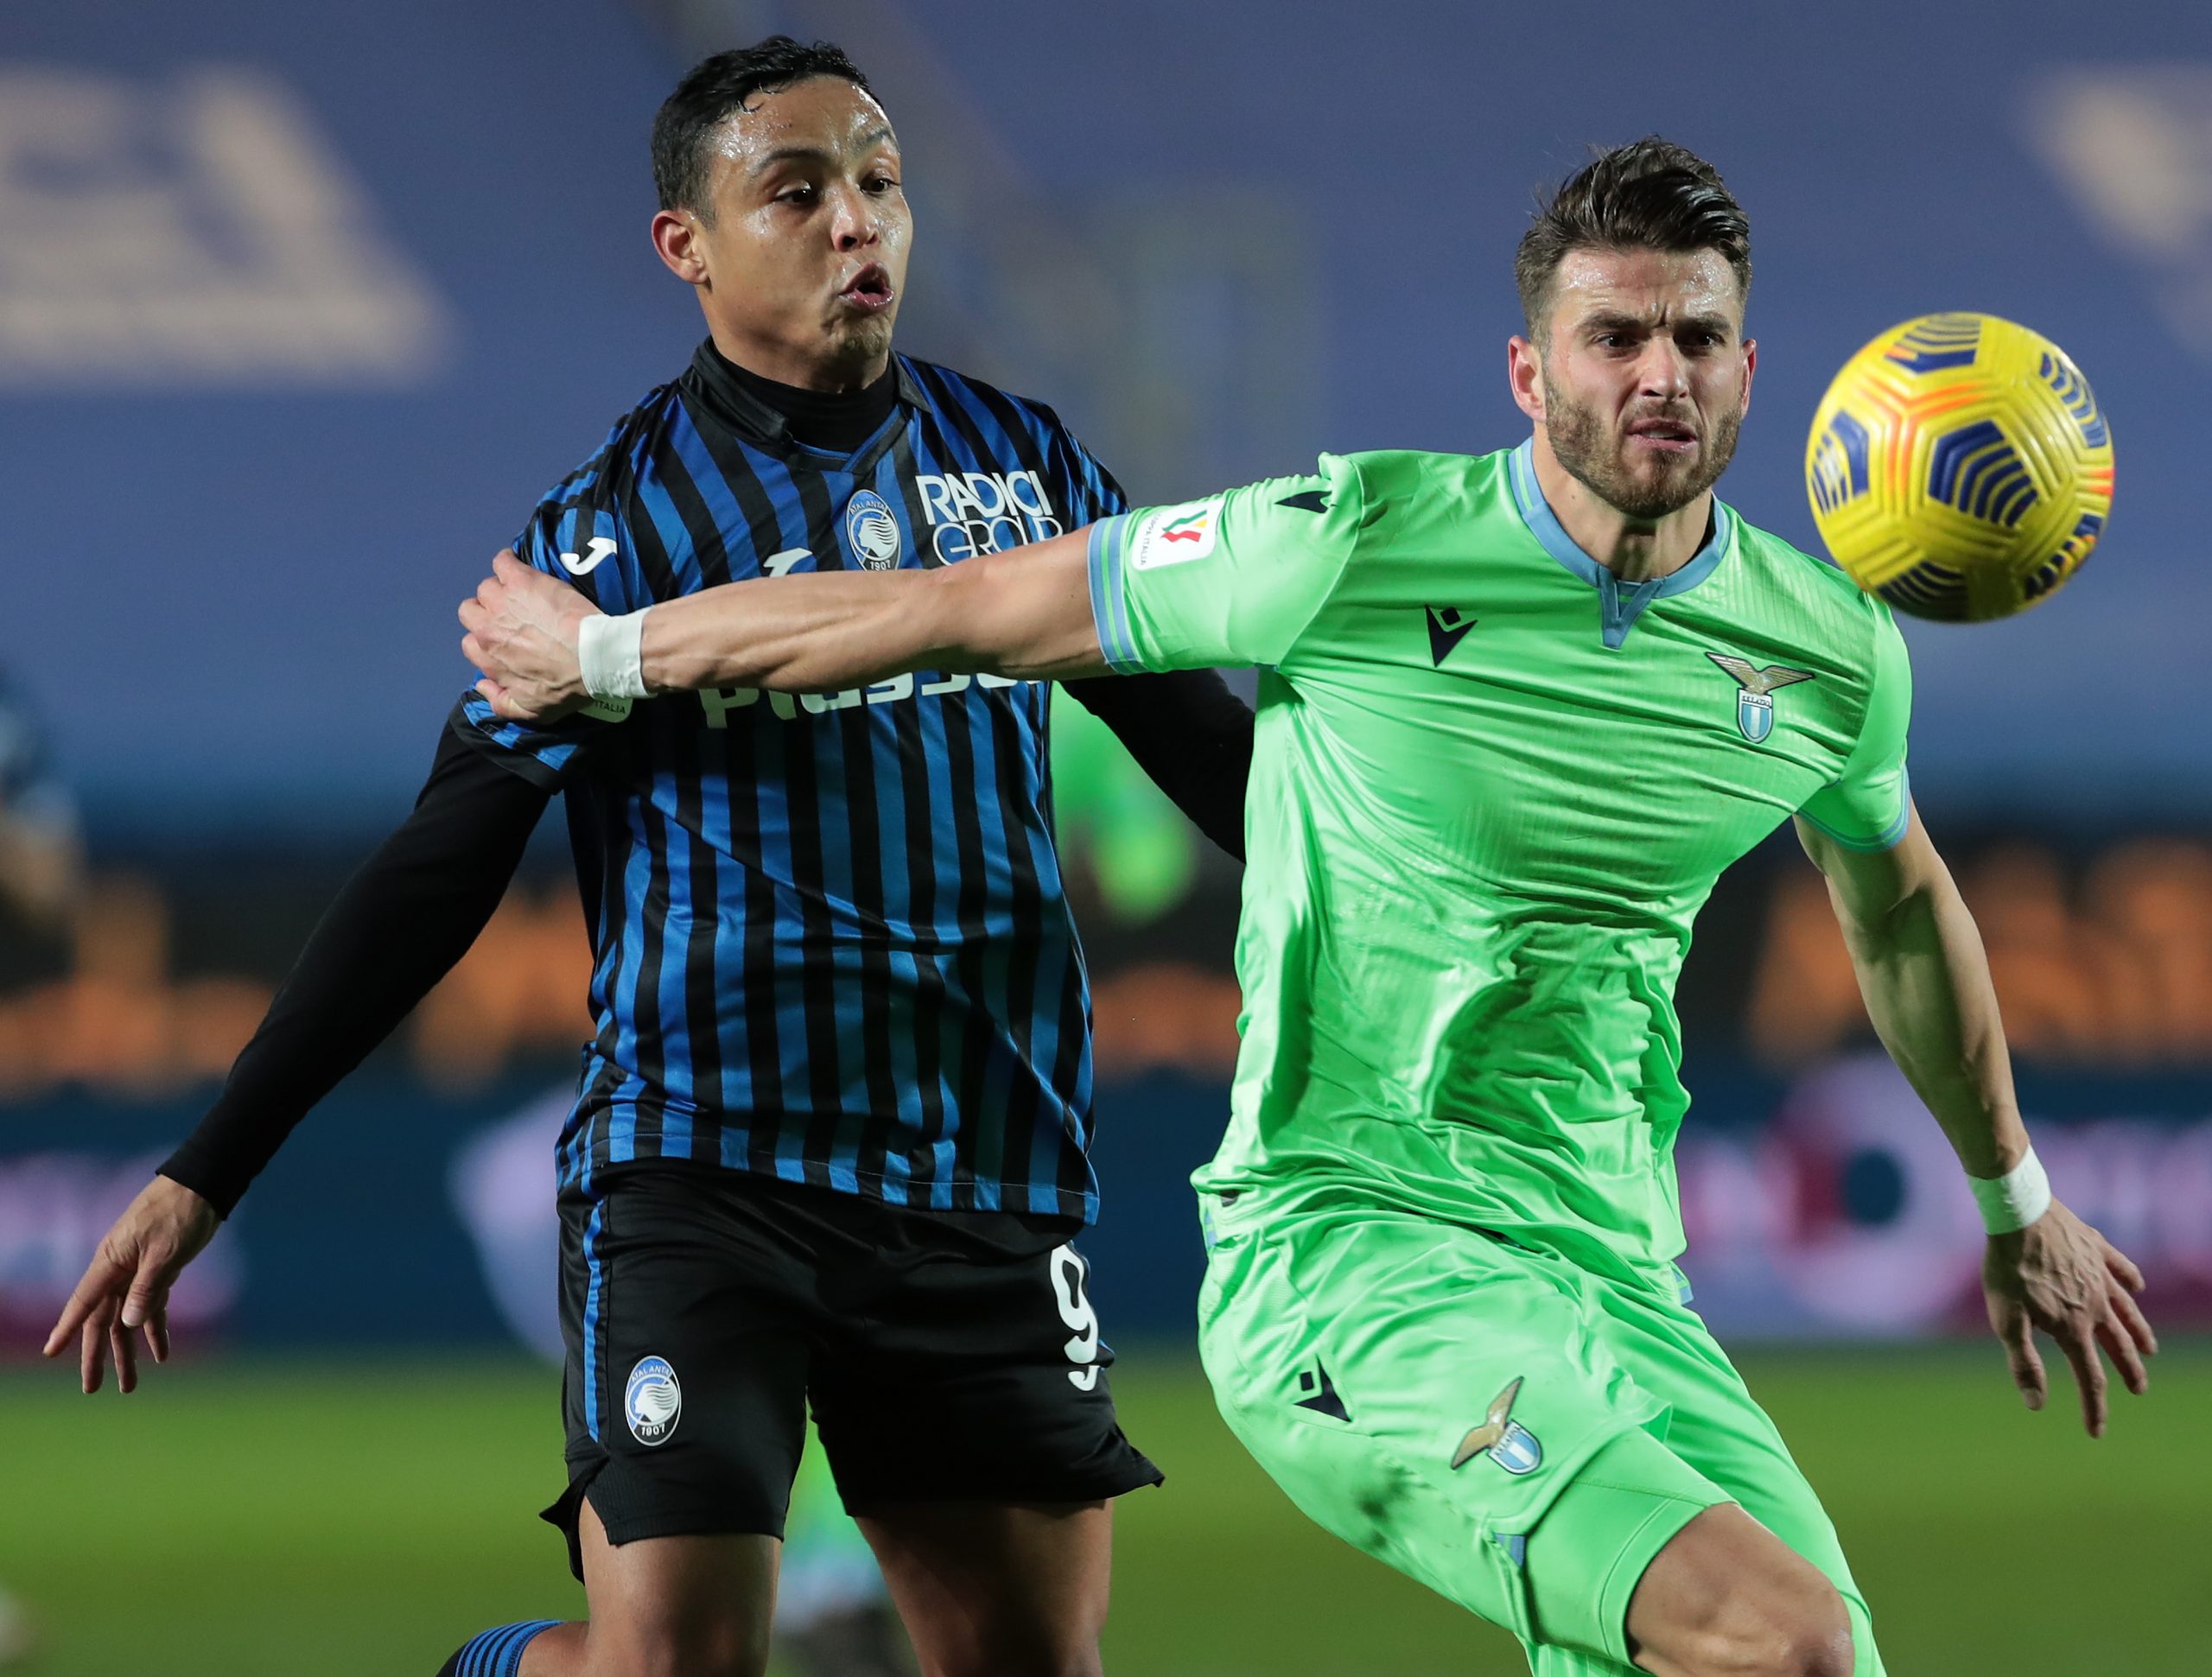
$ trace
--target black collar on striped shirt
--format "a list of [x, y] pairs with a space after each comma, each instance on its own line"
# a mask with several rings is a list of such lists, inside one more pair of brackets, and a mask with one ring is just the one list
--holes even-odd
[[826, 452], [849, 454], [877, 432], [898, 404], [918, 410], [926, 401], [903, 363], [895, 357], [881, 378], [858, 392], [833, 395], [779, 384], [731, 362], [709, 338], [696, 351], [687, 383], [742, 435], [772, 445], [789, 441]]

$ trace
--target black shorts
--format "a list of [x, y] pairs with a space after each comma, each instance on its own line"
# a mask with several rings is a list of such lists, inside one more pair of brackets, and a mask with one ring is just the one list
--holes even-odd
[[607, 1174], [560, 1197], [568, 1492], [544, 1516], [564, 1530], [581, 1578], [577, 1518], [587, 1495], [611, 1542], [690, 1534], [782, 1534], [810, 1404], [842, 1498], [849, 1512], [924, 1502], [1084, 1502], [1161, 1482], [1161, 1474], [1120, 1432], [1104, 1371], [1112, 1362], [1085, 1291], [1086, 1264], [1070, 1243], [1071, 1222], [1001, 1212], [925, 1212], [711, 1166], [662, 1162]]

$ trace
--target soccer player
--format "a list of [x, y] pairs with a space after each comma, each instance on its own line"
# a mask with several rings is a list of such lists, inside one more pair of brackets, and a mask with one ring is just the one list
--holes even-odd
[[[27, 701], [0, 677], [0, 943], [15, 937], [19, 930], [35, 934], [54, 932], [65, 924], [82, 890], [83, 857], [74, 797], [56, 771], [38, 717]], [[28, 1661], [39, 1640], [29, 1610], [0, 1587], [0, 1668]]]
[[[1095, 1673], [1108, 1591], [1111, 1497], [1160, 1477], [1117, 1426], [1077, 1235], [1096, 1214], [1087, 988], [1051, 833], [1046, 687], [1021, 679], [923, 670], [796, 698], [736, 685], [674, 702], [519, 725], [471, 696], [453, 715], [418, 807], [327, 915], [208, 1117], [110, 1233], [48, 1343], [51, 1356], [81, 1329], [83, 1384], [134, 1383], [133, 1330], [164, 1354], [166, 1289], [299, 1119], [461, 956], [493, 911], [550, 794], [563, 794], [595, 957], [581, 1089], [560, 1147], [569, 1487], [553, 1510], [589, 1598], [589, 1625], [507, 1624], [474, 1637], [446, 1667], [463, 1677], [761, 1670], [786, 1507], [810, 1405], [842, 1496], [860, 1519], [931, 1677]], [[700, 299], [710, 334], [681, 378], [650, 394], [532, 516], [518, 545], [615, 613], [739, 577], [801, 572], [941, 570], [1122, 511], [1115, 483], [1045, 407], [892, 351], [912, 229], [891, 124], [845, 54], [779, 37], [696, 66], [656, 118], [657, 251]], [[1077, 687], [1204, 831], [1237, 848], [1252, 716], [1211, 672]]]
[[2031, 1408], [2046, 1390], [2032, 1330], [2053, 1334], [2074, 1366], [2090, 1432], [2107, 1420], [2103, 1351], [2139, 1393], [2154, 1339], [2131, 1296], [2141, 1279], [2131, 1262], [2050, 1196], [2016, 1107], [1998, 1010], [1977, 933], [1908, 796], [1904, 764], [1910, 677], [1887, 607], [1714, 499], [1746, 409], [1757, 357], [1743, 330], [1751, 267], [1748, 222], [1710, 165], [1656, 138], [1599, 155], [1535, 219], [1516, 262], [1527, 332], [1509, 345], [1509, 381], [1534, 434], [1517, 448], [1477, 458], [1398, 452], [1323, 458], [1318, 473], [1112, 518], [1027, 552], [936, 574], [745, 583], [613, 619], [505, 557], [462, 618], [500, 714], [522, 716], [588, 696], [736, 683], [806, 690], [882, 679], [916, 663], [1040, 677], [1251, 664], [1262, 672], [1238, 962], [1247, 1013], [1228, 1137], [1196, 1180], [1211, 1257], [1198, 1308], [1205, 1362], [1228, 1423], [1300, 1505], [1327, 1528], [1522, 1638], [1538, 1673], [1822, 1677], [1881, 1672], [1866, 1609], [1815, 1494], [1687, 1299], [1670, 1148], [1687, 1108], [1672, 994], [1696, 912], [1719, 873], [1789, 817], [1827, 879], [1876, 1029], [1950, 1139], [1988, 1217], [1987, 1309]]

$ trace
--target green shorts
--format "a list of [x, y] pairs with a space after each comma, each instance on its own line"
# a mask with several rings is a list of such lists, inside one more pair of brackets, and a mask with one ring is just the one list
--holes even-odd
[[1815, 1495], [1718, 1344], [1671, 1287], [1605, 1279], [1558, 1257], [1432, 1218], [1376, 1206], [1270, 1212], [1264, 1189], [1201, 1196], [1211, 1256], [1199, 1306], [1200, 1351], [1228, 1426], [1298, 1506], [1328, 1530], [1521, 1638], [1538, 1677], [1630, 1672], [1624, 1626], [1629, 1600], [1646, 1566], [1705, 1507], [1736, 1502], [1825, 1573], [1846, 1600], [1857, 1650], [1854, 1677], [1882, 1677], [1866, 1607]]

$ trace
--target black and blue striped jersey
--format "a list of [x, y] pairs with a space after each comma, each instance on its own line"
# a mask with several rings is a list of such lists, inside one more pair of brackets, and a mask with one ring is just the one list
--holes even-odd
[[[683, 1158], [922, 1207], [1094, 1217], [1088, 988], [1052, 839], [1045, 683], [922, 671], [842, 693], [799, 696], [740, 690], [658, 696], [618, 719], [585, 715], [542, 727], [503, 721], [471, 695], [460, 725], [518, 773], [563, 790], [594, 949], [593, 1038], [560, 1153], [564, 1185], [635, 1161]], [[524, 559], [620, 613], [729, 581], [810, 569], [933, 567], [1052, 536], [1123, 510], [1121, 490], [1047, 409], [936, 365], [897, 357], [898, 403], [887, 423], [849, 456], [806, 448], [708, 345], [681, 378], [647, 395], [586, 464], [542, 501], [516, 545]]]

